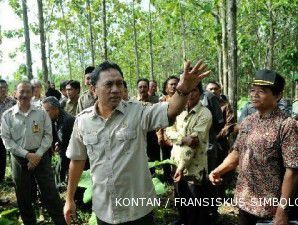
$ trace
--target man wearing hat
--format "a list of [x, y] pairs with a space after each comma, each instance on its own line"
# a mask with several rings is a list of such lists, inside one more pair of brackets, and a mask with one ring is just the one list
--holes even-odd
[[260, 70], [256, 74], [251, 86], [250, 93], [251, 101], [257, 112], [244, 119], [240, 125], [238, 136], [232, 148], [232, 151], [221, 164], [210, 173], [209, 178], [214, 185], [219, 184], [222, 180], [222, 175], [234, 169], [239, 165], [239, 172], [234, 199], [239, 208], [239, 225], [255, 225], [258, 221], [274, 219], [274, 225], [286, 225], [291, 217], [288, 211], [294, 203], [293, 196], [297, 186], [298, 176], [298, 154], [298, 137], [297, 122], [291, 118], [287, 117], [278, 107], [277, 104], [281, 97], [285, 85], [285, 81], [283, 77], [274, 71], [266, 70]]

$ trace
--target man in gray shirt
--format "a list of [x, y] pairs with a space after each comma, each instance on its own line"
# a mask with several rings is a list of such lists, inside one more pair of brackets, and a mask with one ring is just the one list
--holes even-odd
[[25, 225], [36, 225], [36, 218], [32, 204], [31, 193], [32, 195], [32, 184], [36, 182], [41, 192], [42, 201], [56, 225], [64, 225], [65, 221], [63, 217], [62, 208], [62, 203], [56, 189], [48, 152], [52, 142], [52, 132], [51, 121], [46, 112], [36, 107], [31, 104], [32, 90], [32, 85], [28, 82], [21, 82], [17, 87], [16, 93], [17, 101], [16, 105], [4, 112], [1, 125], [1, 135], [5, 147], [11, 153], [12, 175], [15, 185], [17, 201], [22, 219]]
[[[77, 116], [72, 135], [66, 154], [71, 160], [69, 172], [69, 179], [64, 210], [64, 215], [68, 224], [71, 224], [71, 216], [75, 211], [74, 194], [88, 156], [90, 160], [90, 167], [93, 185], [93, 209], [98, 219], [99, 224], [155, 225], [152, 214], [153, 205], [149, 203], [156, 197], [148, 166], [146, 151], [146, 135], [148, 131], [169, 126], [185, 107], [189, 92], [211, 71], [204, 72], [207, 67], [200, 61], [190, 70], [190, 62], [187, 62], [176, 92], [169, 102], [163, 102], [148, 106], [135, 101], [122, 101], [122, 95], [124, 90], [123, 81], [123, 73], [118, 65], [107, 61], [99, 65], [93, 72], [91, 82], [95, 87], [98, 100], [94, 107], [87, 109]], [[135, 204], [127, 204], [127, 201], [132, 202]]]

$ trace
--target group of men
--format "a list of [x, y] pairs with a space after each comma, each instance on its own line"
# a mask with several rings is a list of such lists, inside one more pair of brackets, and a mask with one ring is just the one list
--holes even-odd
[[[235, 196], [244, 200], [245, 204], [240, 206], [239, 220], [241, 225], [254, 224], [260, 220], [274, 218], [274, 225], [283, 225], [288, 223], [287, 205], [250, 207], [250, 200], [255, 197], [266, 198], [289, 198], [293, 197], [297, 184], [298, 151], [297, 146], [297, 122], [286, 116], [278, 109], [277, 104], [282, 96], [284, 80], [278, 73], [268, 70], [257, 71], [250, 92], [252, 103], [257, 112], [243, 120], [239, 127], [239, 133], [231, 151], [229, 136], [235, 129], [236, 121], [233, 110], [226, 97], [222, 95], [220, 85], [214, 81], [209, 82], [204, 92], [201, 81], [211, 73], [201, 60], [191, 68], [190, 61], [186, 63], [183, 72], [167, 79], [163, 86], [164, 98], [157, 95], [157, 82], [142, 78], [137, 81], [138, 97], [130, 98], [121, 68], [117, 64], [106, 61], [96, 67], [87, 67], [85, 73], [85, 84], [89, 89], [80, 97], [80, 82], [72, 80], [62, 83], [60, 87], [62, 99], [54, 95], [54, 87], [48, 90], [51, 96], [41, 99], [41, 108], [32, 103], [41, 97], [35, 89], [37, 83], [21, 82], [16, 88], [16, 101], [0, 91], [1, 117], [1, 151], [6, 148], [11, 154], [12, 174], [16, 189], [16, 194], [21, 216], [25, 225], [35, 225], [36, 221], [32, 204], [32, 186], [34, 182], [38, 184], [42, 200], [55, 224], [71, 224], [71, 219], [77, 209], [74, 199], [77, 186], [87, 160], [89, 160], [93, 186], [92, 207], [100, 224], [154, 225], [153, 205], [131, 206], [116, 205], [119, 199], [152, 199], [156, 197], [151, 178], [154, 170], [149, 171], [147, 162], [169, 157], [174, 161], [174, 167], [164, 166], [165, 180], [174, 185], [175, 198], [194, 199], [221, 197], [222, 188], [214, 188], [212, 184], [217, 185], [221, 183], [223, 175], [239, 166], [239, 174]], [[217, 214], [217, 207], [178, 205], [179, 218], [171, 224], [176, 225], [212, 224]], [[59, 182], [68, 182], [64, 209], [55, 185], [54, 176], [51, 169], [49, 152], [51, 148], [59, 152], [60, 157], [59, 172]], [[0, 81], [1, 91], [7, 91], [7, 83]]]

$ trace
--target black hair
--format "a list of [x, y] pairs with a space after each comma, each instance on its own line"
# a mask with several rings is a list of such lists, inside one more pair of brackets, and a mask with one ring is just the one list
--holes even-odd
[[167, 95], [166, 91], [166, 87], [169, 80], [174, 79], [178, 80], [176, 81], [179, 82], [179, 78], [173, 75], [173, 76], [168, 77], [164, 82], [163, 85], [162, 93], [165, 95]]
[[66, 90], [65, 89], [68, 82], [67, 80], [65, 81], [61, 81], [60, 84], [60, 91]]
[[273, 86], [268, 86], [269, 88], [272, 92], [274, 96], [278, 96], [278, 95], [282, 94], [283, 91], [285, 86], [285, 80], [280, 74], [276, 73], [276, 76], [275, 81]]
[[75, 89], [79, 89], [80, 91], [80, 82], [76, 80], [70, 80], [68, 81], [66, 86], [69, 85], [73, 88]]
[[152, 82], [157, 84], [157, 81], [155, 80], [151, 80], [148, 82]]
[[143, 81], [146, 82], [148, 87], [149, 87], [149, 80], [146, 78], [140, 78], [138, 79], [136, 84], [137, 84], [138, 86], [139, 82]]
[[0, 83], [5, 84], [7, 86], [8, 85], [6, 81], [2, 79], [0, 79]]
[[206, 88], [208, 84], [213, 84], [217, 85], [218, 88], [221, 88], [221, 86], [217, 81], [213, 80], [212, 80], [208, 82], [206, 86]]
[[129, 88], [127, 86], [127, 82], [125, 81], [123, 81], [123, 85], [125, 89]]
[[86, 67], [84, 75], [85, 73], [85, 75], [91, 73], [92, 73], [95, 68], [94, 66], [89, 66], [87, 67]]
[[94, 86], [96, 86], [97, 81], [100, 79], [100, 73], [108, 70], [113, 69], [117, 70], [120, 74], [122, 78], [124, 78], [123, 73], [120, 67], [115, 63], [107, 61], [105, 61], [99, 65], [95, 68], [91, 74], [91, 84]]

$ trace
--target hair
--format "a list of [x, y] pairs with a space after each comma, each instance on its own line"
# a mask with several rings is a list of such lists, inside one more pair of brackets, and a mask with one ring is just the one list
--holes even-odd
[[138, 86], [139, 82], [143, 81], [146, 82], [148, 87], [149, 87], [149, 80], [146, 78], [140, 78], [138, 79], [136, 84], [137, 84]]
[[122, 78], [124, 78], [123, 73], [120, 67], [115, 63], [107, 61], [105, 61], [99, 65], [95, 68], [91, 74], [91, 83], [94, 87], [95, 86], [97, 82], [100, 78], [100, 73], [108, 70], [113, 69], [117, 70], [120, 74]]
[[212, 80], [208, 82], [206, 86], [206, 88], [208, 84], [213, 84], [217, 85], [218, 88], [221, 88], [221, 86], [217, 81], [213, 80]]
[[123, 81], [123, 85], [125, 89], [128, 89], [127, 84], [127, 82], [125, 81]]
[[67, 80], [65, 81], [61, 81], [60, 84], [60, 91], [66, 90], [65, 89], [68, 82]]
[[276, 73], [276, 76], [275, 81], [273, 86], [268, 86], [269, 88], [272, 92], [274, 96], [278, 96], [278, 95], [282, 94], [283, 91], [285, 86], [285, 79], [278, 73]]
[[157, 81], [155, 80], [151, 80], [148, 82], [152, 82], [156, 84], [157, 84]]
[[48, 103], [52, 106], [56, 108], [61, 109], [61, 106], [59, 101], [56, 97], [52, 96], [51, 96], [44, 98], [42, 102], [43, 104]]
[[80, 91], [80, 82], [76, 80], [69, 80], [66, 85], [66, 86], [69, 85], [73, 88], [75, 89], [79, 89]]
[[7, 88], [8, 85], [6, 81], [2, 79], [0, 79], [0, 83], [5, 85]]
[[165, 95], [167, 95], [166, 91], [166, 87], [169, 80], [174, 79], [178, 80], [176, 81], [179, 82], [179, 78], [173, 75], [173, 76], [168, 77], [164, 82], [163, 85], [162, 93]]
[[24, 81], [20, 81], [20, 82], [16, 84], [16, 90], [18, 86], [22, 84], [23, 85], [28, 85], [32, 88], [30, 89], [33, 90], [33, 87], [30, 81], [26, 80], [22, 80]]
[[95, 68], [94, 66], [90, 66], [86, 67], [84, 75], [85, 73], [85, 75], [88, 74], [89, 74], [93, 72]]
[[37, 86], [41, 86], [42, 88], [42, 84], [41, 81], [40, 81], [37, 79], [33, 79], [29, 82], [31, 83], [32, 87]]

